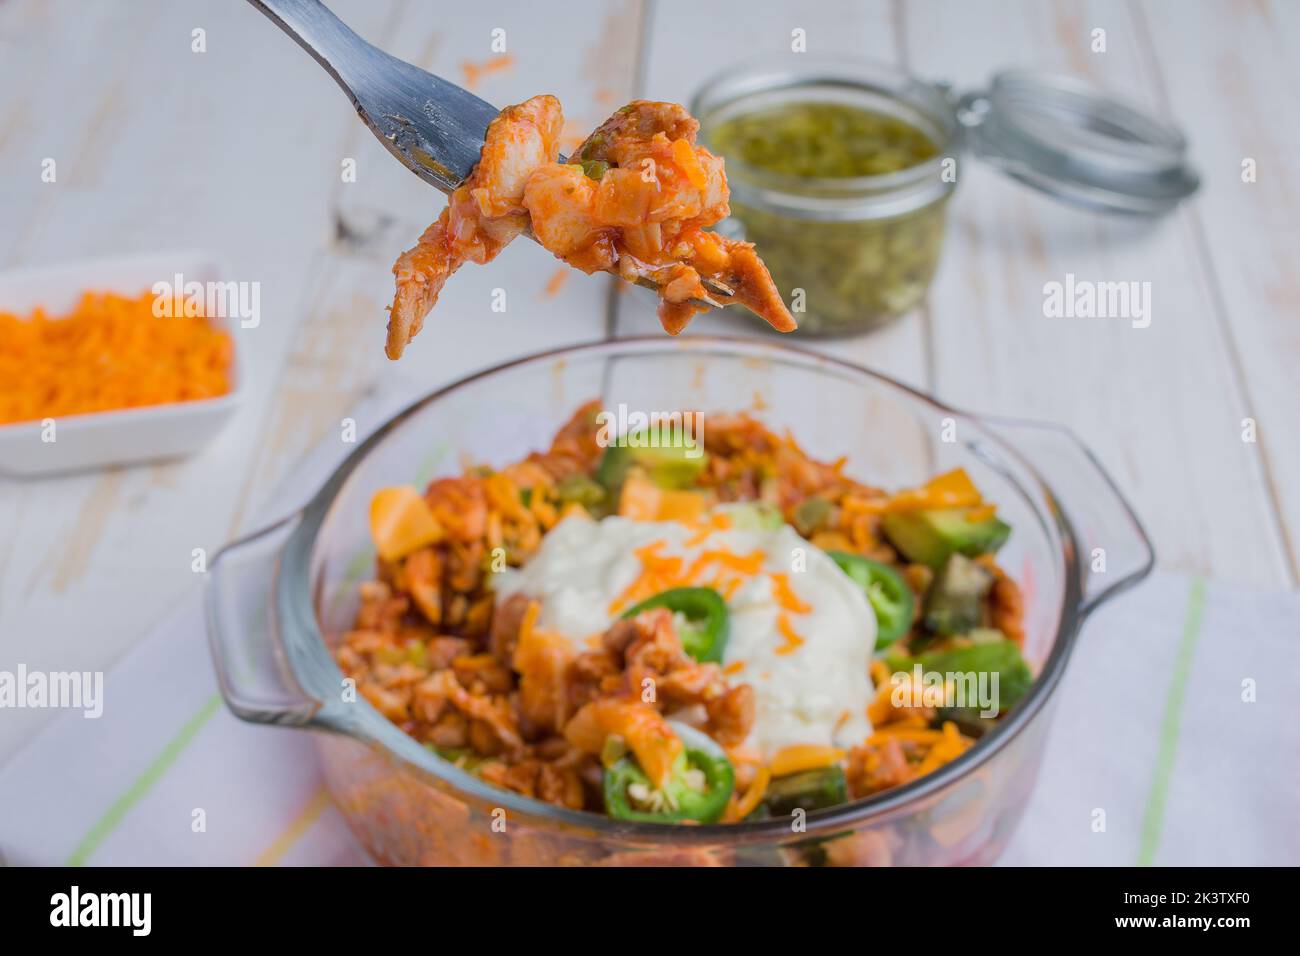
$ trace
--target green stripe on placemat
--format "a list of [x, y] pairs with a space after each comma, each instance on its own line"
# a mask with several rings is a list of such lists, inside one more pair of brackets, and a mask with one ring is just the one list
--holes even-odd
[[217, 694], [207, 701], [199, 711], [187, 721], [147, 767], [92, 826], [76, 847], [66, 862], [66, 866], [82, 866], [103, 841], [116, 829], [127, 814], [153, 787], [172, 765], [221, 706], [221, 696]]
[[1171, 679], [1166, 699], [1153, 777], [1142, 826], [1137, 862], [1140, 867], [1153, 865], [1161, 839], [1170, 781], [1177, 753], [1183, 705], [1197, 641], [1200, 635], [1205, 596], [1205, 581], [1196, 577], [1190, 586], [1181, 639], [1174, 660]]

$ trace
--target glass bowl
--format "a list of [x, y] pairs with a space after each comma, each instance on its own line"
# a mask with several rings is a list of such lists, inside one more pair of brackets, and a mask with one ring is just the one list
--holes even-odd
[[[1154, 561], [1151, 545], [1131, 509], [1096, 460], [1070, 433], [1057, 427], [980, 418], [949, 408], [878, 373], [777, 343], [702, 337], [677, 340], [658, 337], [583, 345], [525, 358], [468, 377], [421, 399], [391, 419], [353, 451], [302, 509], [224, 549], [212, 563], [207, 596], [208, 627], [220, 688], [230, 709], [243, 720], [312, 729], [329, 789], [356, 836], [375, 860], [386, 864], [479, 865], [856, 865], [989, 863], [1001, 852], [1023, 811], [1046, 743], [1056, 690], [1083, 621], [1099, 604], [1146, 575]], [[887, 488], [918, 484], [942, 470], [963, 466], [1014, 531], [999, 560], [1025, 590], [1025, 655], [1038, 675], [1032, 690], [1000, 724], [957, 760], [910, 784], [792, 821], [785, 818], [731, 825], [676, 826], [626, 822], [548, 805], [487, 784], [430, 753], [351, 690], [329, 652], [354, 620], [357, 587], [374, 569], [367, 518], [370, 498], [381, 487], [459, 473], [467, 462], [501, 466], [546, 446], [577, 406], [595, 397], [608, 409], [749, 411], [777, 430], [789, 429], [808, 453], [824, 460], [847, 456], [847, 473]]]

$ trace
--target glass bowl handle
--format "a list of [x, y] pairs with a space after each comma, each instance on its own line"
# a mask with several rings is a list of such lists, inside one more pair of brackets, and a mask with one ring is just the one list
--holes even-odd
[[207, 631], [220, 691], [234, 715], [248, 722], [294, 726], [307, 725], [320, 707], [320, 702], [309, 696], [295, 679], [285, 653], [276, 612], [275, 593], [283, 547], [301, 522], [300, 511], [226, 546], [216, 555], [210, 568], [205, 595]]
[[1049, 485], [1057, 506], [1065, 513], [1078, 539], [1082, 598], [1078, 612], [1083, 619], [1108, 600], [1144, 579], [1154, 566], [1155, 552], [1151, 541], [1135, 511], [1093, 452], [1065, 427], [1043, 423], [985, 419], [986, 423], [1009, 437]]

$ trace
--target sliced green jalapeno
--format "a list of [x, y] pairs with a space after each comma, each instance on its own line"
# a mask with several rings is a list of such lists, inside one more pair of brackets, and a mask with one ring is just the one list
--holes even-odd
[[840, 551], [828, 551], [828, 555], [864, 592], [875, 614], [877, 622], [876, 650], [885, 647], [907, 634], [912, 625], [915, 598], [910, 588], [898, 572], [887, 565], [858, 555]]
[[704, 587], [682, 587], [664, 591], [639, 603], [624, 613], [623, 618], [632, 618], [646, 611], [657, 608], [666, 608], [674, 614], [679, 637], [685, 651], [699, 662], [720, 662], [729, 636], [730, 621], [726, 603], [716, 590]]
[[670, 823], [688, 821], [711, 824], [722, 817], [734, 788], [734, 769], [724, 750], [707, 735], [684, 724], [669, 722], [685, 746], [674, 765], [668, 781], [662, 788], [656, 790], [633, 756], [623, 756], [604, 771], [603, 789], [606, 812], [616, 819], [644, 822]]

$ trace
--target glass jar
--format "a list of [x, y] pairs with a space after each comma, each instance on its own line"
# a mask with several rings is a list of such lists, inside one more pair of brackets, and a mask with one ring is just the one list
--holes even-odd
[[[964, 148], [1023, 182], [1075, 204], [1111, 211], [1152, 215], [1166, 212], [1197, 188], [1198, 178], [1185, 162], [1186, 143], [1178, 129], [1069, 78], [1020, 70], [996, 74], [988, 90], [954, 97], [946, 85], [926, 82], [890, 68], [849, 58], [799, 57], [797, 67], [773, 66], [770, 62], [733, 68], [707, 82], [690, 107], [701, 123], [701, 142], [726, 159], [732, 215], [717, 226], [720, 232], [755, 243], [805, 334], [829, 336], [861, 333], [881, 326], [915, 308], [923, 300], [936, 271], [944, 241], [948, 200], [956, 187], [959, 156]], [[819, 177], [778, 172], [752, 163], [720, 140], [734, 121], [806, 104], [834, 104], [899, 121], [930, 140], [934, 150], [918, 162], [882, 174]]]
[[[957, 147], [961, 129], [947, 100], [939, 89], [893, 71], [854, 61], [809, 59], [801, 72], [761, 66], [729, 72], [706, 85], [692, 104], [705, 146], [726, 157], [732, 216], [718, 227], [723, 232], [754, 243], [795, 313], [802, 332], [819, 335], [851, 334], [875, 328], [913, 309], [923, 299], [938, 264], [944, 237], [947, 201], [955, 186], [955, 177], [943, 175], [943, 163]], [[897, 119], [925, 135], [935, 146], [935, 155], [913, 166], [880, 175], [814, 178], [764, 170], [718, 148], [715, 134], [729, 122], [746, 115], [801, 103], [833, 103]]]

